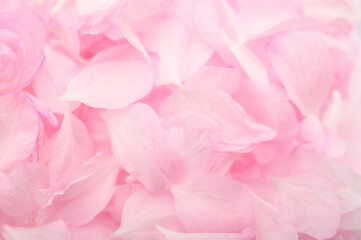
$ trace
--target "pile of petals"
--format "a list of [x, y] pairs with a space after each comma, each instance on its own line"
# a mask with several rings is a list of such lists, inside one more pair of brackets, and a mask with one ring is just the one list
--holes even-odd
[[360, 0], [0, 0], [0, 240], [327, 240], [361, 240], [361, 113]]

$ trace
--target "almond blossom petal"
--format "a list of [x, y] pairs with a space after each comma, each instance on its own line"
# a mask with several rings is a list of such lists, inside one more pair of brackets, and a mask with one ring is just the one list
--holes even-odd
[[104, 118], [108, 128], [111, 140], [113, 151], [122, 168], [144, 184], [147, 189], [151, 191], [159, 191], [164, 189], [168, 183], [167, 177], [171, 175], [174, 170], [174, 164], [171, 156], [165, 142], [164, 132], [159, 119], [155, 112], [147, 105], [141, 103], [137, 103], [122, 110], [104, 112]]
[[5, 240], [21, 240], [28, 239], [47, 240], [51, 239], [52, 240], [71, 240], [70, 235], [68, 229], [66, 225], [62, 220], [57, 221], [38, 226], [25, 228], [23, 227], [15, 227], [7, 225], [3, 225], [1, 232]]
[[109, 62], [94, 63], [87, 66], [82, 70], [71, 80], [65, 93], [58, 99], [65, 101], [79, 101], [89, 106], [98, 108], [113, 109], [119, 109], [129, 105], [147, 95], [152, 89], [154, 81], [152, 67], [144, 62], [138, 61], [107, 61]]
[[170, 191], [174, 194], [176, 211], [179, 219], [186, 231], [191, 232], [205, 232], [214, 233], [218, 232], [229, 233], [241, 232], [245, 228], [250, 226], [252, 219], [252, 206], [251, 199], [247, 191], [242, 184], [223, 176], [211, 175], [205, 175], [203, 176], [189, 177], [181, 184], [172, 186]]

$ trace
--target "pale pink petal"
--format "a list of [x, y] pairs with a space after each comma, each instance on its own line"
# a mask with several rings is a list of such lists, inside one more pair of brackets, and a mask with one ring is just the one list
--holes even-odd
[[[44, 49], [45, 51], [46, 60], [42, 70], [32, 84], [35, 94], [40, 101], [53, 112], [63, 114], [65, 111], [65, 106], [63, 102], [57, 101], [54, 99], [65, 92], [68, 84], [73, 76], [79, 71], [80, 67], [76, 62], [64, 54], [52, 48], [48, 47]], [[71, 111], [78, 107], [79, 103], [72, 102], [74, 103], [68, 103], [68, 107]]]
[[322, 178], [315, 175], [297, 175], [283, 179], [275, 178], [274, 181], [278, 188], [278, 192], [276, 194], [276, 203], [280, 210], [292, 223], [298, 231], [319, 239], [326, 239], [331, 237], [336, 234], [337, 228], [340, 222], [341, 212], [340, 204], [337, 196], [326, 181]]
[[176, 114], [162, 123], [166, 129], [165, 135], [166, 133], [167, 144], [172, 154], [176, 167], [176, 169], [172, 178], [173, 182], [178, 181], [190, 175], [197, 175], [210, 173], [216, 157], [215, 151], [219, 143], [217, 136], [221, 137], [221, 129], [217, 123], [197, 112], [189, 111]]
[[314, 31], [293, 31], [288, 33], [278, 35], [273, 38], [271, 43], [268, 48], [268, 52], [270, 60], [276, 72], [283, 83], [288, 94], [291, 99], [298, 107], [304, 115], [311, 114], [318, 115], [323, 104], [330, 91], [331, 86], [334, 82], [333, 71], [330, 55], [322, 34]]
[[243, 152], [250, 151], [256, 143], [269, 140], [275, 137], [275, 131], [261, 124], [254, 122], [240, 105], [232, 99], [230, 95], [220, 91], [210, 90], [192, 90], [184, 88], [180, 92], [172, 95], [163, 103], [161, 110], [161, 116], [168, 117], [178, 112], [192, 110], [200, 113], [211, 119], [221, 125], [223, 128], [221, 139], [221, 145], [219, 148], [220, 151], [232, 151]]
[[355, 231], [360, 231], [361, 229], [360, 223], [361, 219], [361, 208], [359, 208], [355, 210], [347, 213], [342, 216], [339, 228], [344, 230]]
[[157, 225], [174, 228], [178, 226], [178, 222], [175, 211], [172, 196], [168, 193], [153, 195], [144, 190], [140, 190], [129, 197], [125, 203], [120, 227], [112, 235], [112, 237], [120, 238], [124, 240], [130, 240], [137, 239], [141, 240], [156, 239], [162, 239], [162, 234], [154, 227]]
[[237, 92], [242, 80], [243, 75], [239, 68], [231, 67], [206, 66], [201, 68], [185, 81], [184, 85], [186, 88], [198, 90], [219, 90], [227, 93], [231, 95]]
[[338, 198], [340, 202], [341, 206], [342, 213], [346, 213], [351, 212], [361, 207], [361, 176], [353, 170], [348, 168], [337, 162], [332, 159], [328, 159], [315, 152], [298, 149], [293, 153], [291, 160], [293, 163], [293, 167], [292, 172], [298, 174], [314, 174], [325, 178], [332, 187]]
[[243, 185], [226, 177], [214, 175], [203, 175], [205, 176], [190, 177], [186, 179], [184, 183], [172, 186], [170, 191], [174, 194], [176, 211], [179, 219], [186, 231], [191, 232], [204, 232], [215, 233], [219, 232], [228, 233], [240, 232], [251, 224], [252, 218], [252, 201], [247, 191]]
[[297, 232], [296, 231], [289, 221], [282, 216], [276, 208], [267, 202], [251, 192], [253, 200], [253, 226], [257, 240], [275, 240], [273, 239], [282, 240], [298, 240]]
[[197, 34], [188, 29], [184, 23], [178, 19], [174, 18], [166, 18], [154, 28], [155, 29], [145, 36], [143, 41], [146, 48], [150, 51], [156, 52], [159, 56], [160, 62], [160, 76], [157, 85], [174, 84], [180, 86], [184, 79], [200, 67], [204, 65], [211, 55], [212, 51], [197, 35]]
[[89, 109], [89, 111], [87, 111], [86, 116], [82, 119], [90, 135], [92, 141], [94, 145], [94, 148], [96, 152], [101, 152], [105, 154], [111, 155], [112, 153], [110, 140], [106, 125], [104, 120], [100, 114], [104, 111], [101, 109]]
[[117, 228], [118, 224], [118, 223], [111, 218], [108, 214], [100, 213], [94, 220], [87, 224], [83, 226], [77, 227], [69, 227], [70, 234], [72, 240], [83, 240], [88, 239], [105, 240], [109, 240], [110, 238], [110, 234]]
[[114, 192], [115, 188], [116, 178], [118, 173], [118, 169], [113, 158], [99, 155], [86, 162], [78, 169], [72, 173], [71, 182], [64, 177], [64, 183], [53, 189], [50, 189], [50, 198], [47, 204], [40, 209], [36, 222], [41, 223], [62, 219], [68, 224], [79, 226], [90, 222], [97, 214], [103, 210], [110, 200]]
[[25, 92], [25, 93], [27, 96], [32, 102], [35, 108], [41, 116], [43, 116], [53, 128], [58, 126], [58, 121], [56, 117], [47, 107], [43, 105], [43, 103], [39, 101], [39, 99], [32, 95]]
[[80, 101], [92, 107], [111, 109], [118, 109], [127, 106], [143, 97], [149, 93], [153, 86], [153, 71], [151, 66], [141, 61], [110, 61], [108, 62], [94, 63], [87, 66], [82, 70], [71, 80], [65, 93], [65, 94], [60, 97], [61, 100], [70, 101]]
[[175, 232], [158, 226], [157, 229], [161, 232], [166, 236], [166, 240], [253, 240], [254, 238], [254, 234], [253, 230], [249, 228], [244, 230], [240, 233], [185, 233]]
[[110, 0], [98, 1], [94, 1], [90, 2], [85, 0], [77, 0], [75, 1], [76, 5], [76, 9], [79, 14], [82, 15], [90, 14], [96, 12], [107, 10], [118, 2], [120, 1], [118, 0]]
[[138, 191], [142, 189], [142, 187], [140, 184], [136, 184], [128, 183], [130, 184], [126, 184], [118, 185], [111, 200], [105, 210], [107, 212], [111, 215], [111, 217], [119, 222], [121, 221], [121, 218], [125, 203], [131, 195]]
[[48, 169], [44, 166], [33, 163], [22, 163], [13, 166], [11, 169], [0, 171], [0, 209], [5, 213], [10, 216], [17, 218], [24, 223], [33, 221], [37, 214], [39, 208], [44, 203], [41, 192], [48, 187], [49, 181], [49, 176]]
[[0, 134], [0, 169], [15, 161], [22, 160], [29, 156], [33, 152], [39, 130], [38, 123], [39, 125], [39, 116], [33, 104], [23, 93], [17, 94], [8, 94], [0, 96]]
[[277, 130], [277, 139], [284, 139], [295, 135], [298, 130], [298, 120], [294, 111], [287, 98], [282, 92], [277, 90], [274, 86], [254, 82], [249, 79], [237, 68], [231, 68], [208, 66], [202, 68], [185, 81], [185, 86], [187, 88], [197, 90], [221, 90], [231, 95], [256, 121], [265, 125], [273, 129]]
[[111, 140], [113, 151], [122, 168], [144, 184], [147, 189], [151, 191], [159, 191], [166, 187], [168, 180], [167, 181], [174, 169], [174, 164], [166, 145], [165, 140], [164, 132], [159, 119], [155, 112], [147, 105], [142, 103], [137, 103], [125, 109], [116, 111], [109, 111], [104, 114], [104, 118], [108, 128]]
[[243, 42], [237, 42], [233, 40], [223, 31], [222, 34], [225, 41], [227, 45], [238, 62], [249, 78], [253, 81], [264, 84], [267, 84], [269, 80], [267, 69], [257, 56], [249, 49], [245, 46]]
[[66, 225], [62, 220], [57, 221], [38, 226], [25, 228], [26, 227], [15, 227], [7, 225], [3, 225], [1, 232], [5, 240], [23, 240], [27, 239], [46, 240], [71, 240], [70, 235], [68, 229]]
[[149, 64], [151, 60], [146, 49], [144, 47], [136, 33], [129, 25], [124, 19], [120, 18], [119, 20], [119, 24], [118, 25], [120, 30], [124, 36], [137, 50], [143, 54]]
[[62, 124], [58, 132], [52, 149], [52, 153], [50, 157], [50, 162], [49, 166], [50, 170], [50, 178], [52, 183], [55, 183], [61, 179], [69, 172], [75, 169], [82, 164], [82, 162], [91, 158], [94, 154], [94, 148], [92, 143], [88, 132], [83, 122], [70, 112], [66, 112], [63, 118]]

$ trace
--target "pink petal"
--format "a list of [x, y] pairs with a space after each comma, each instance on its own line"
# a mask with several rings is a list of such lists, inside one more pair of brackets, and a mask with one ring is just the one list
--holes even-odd
[[95, 240], [107, 240], [111, 239], [109, 237], [112, 232], [117, 228], [117, 222], [115, 222], [108, 214], [100, 213], [94, 220], [87, 224], [83, 226], [77, 227], [69, 227], [69, 230], [71, 235], [71, 239], [74, 240], [97, 239]]
[[322, 34], [314, 31], [293, 31], [288, 33], [277, 35], [272, 41], [268, 49], [268, 53], [272, 64], [281, 81], [282, 81], [290, 98], [294, 101], [304, 115], [311, 113], [317, 115], [324, 101], [327, 96], [334, 81], [332, 64], [330, 60], [330, 55]]
[[122, 168], [144, 184], [147, 189], [151, 191], [161, 191], [167, 184], [167, 179], [173, 171], [174, 166], [172, 159], [165, 143], [165, 139], [164, 132], [157, 115], [148, 105], [141, 103], [136, 103], [123, 110], [113, 111], [109, 111], [104, 114], [104, 118], [109, 130], [113, 151]]
[[241, 80], [243, 77], [242, 72], [238, 68], [232, 67], [234, 68], [226, 67], [210, 66], [206, 66], [201, 68], [185, 81], [184, 86], [189, 89], [202, 90], [219, 90], [227, 93], [231, 95], [237, 92], [240, 85]]
[[111, 109], [117, 109], [125, 107], [147, 95], [151, 90], [153, 86], [153, 71], [151, 66], [141, 61], [110, 61], [108, 62], [94, 63], [87, 66], [81, 71], [71, 80], [65, 93], [65, 94], [60, 97], [61, 100], [70, 101], [80, 101], [92, 107]]
[[59, 220], [59, 221], [52, 222], [47, 224], [33, 227], [26, 228], [22, 227], [14, 227], [7, 225], [3, 225], [1, 231], [3, 235], [5, 240], [22, 240], [26, 239], [47, 240], [71, 240], [70, 235], [66, 225], [63, 221]]
[[159, 55], [160, 63], [160, 77], [157, 83], [158, 87], [160, 85], [171, 84], [180, 85], [184, 79], [200, 67], [204, 65], [211, 55], [212, 51], [196, 34], [188, 29], [183, 22], [175, 18], [167, 18], [160, 22], [148, 35], [144, 36], [144, 44], [149, 51], [154, 51]]
[[297, 233], [289, 221], [286, 220], [279, 212], [276, 208], [264, 200], [260, 198], [251, 192], [253, 199], [253, 212], [254, 210], [253, 226], [257, 240], [272, 240], [276, 239], [279, 240], [298, 240], [298, 236]]
[[292, 156], [291, 161], [294, 161], [292, 169], [293, 173], [302, 174], [313, 174], [325, 178], [332, 187], [338, 198], [340, 202], [341, 206], [342, 213], [346, 213], [351, 212], [361, 207], [361, 176], [352, 169], [350, 169], [337, 162], [332, 159], [325, 158], [316, 152], [297, 149]]
[[[45, 52], [46, 60], [42, 70], [34, 81], [33, 86], [35, 94], [40, 101], [53, 112], [63, 114], [65, 110], [65, 107], [63, 102], [56, 101], [54, 98], [64, 93], [68, 84], [73, 76], [77, 73], [80, 67], [76, 62], [64, 54], [49, 47], [45, 48]], [[71, 111], [78, 107], [79, 103], [72, 102], [68, 106]]]
[[112, 0], [96, 1], [89, 2], [85, 0], [77, 0], [75, 1], [76, 5], [76, 9], [79, 14], [82, 15], [90, 14], [96, 12], [108, 10], [110, 8], [118, 2], [120, 1], [116, 0]]
[[96, 156], [96, 157], [86, 162], [74, 172], [73, 172], [71, 177], [72, 181], [67, 180], [67, 178], [64, 178], [64, 183], [59, 184], [59, 186], [51, 190], [51, 196], [47, 204], [40, 209], [36, 222], [41, 223], [62, 219], [68, 224], [77, 226], [89, 223], [97, 214], [103, 210], [110, 200], [115, 190], [115, 183], [118, 172], [118, 168], [112, 158], [105, 156]]
[[94, 148], [92, 143], [88, 132], [83, 122], [74, 115], [72, 113], [66, 112], [63, 118], [62, 124], [57, 134], [52, 150], [49, 167], [50, 167], [50, 172], [51, 182], [56, 182], [61, 179], [64, 175], [73, 170], [77, 168], [82, 162], [91, 158], [94, 154]]
[[279, 189], [276, 195], [276, 201], [281, 211], [292, 223], [298, 231], [319, 239], [326, 239], [331, 237], [336, 234], [336, 231], [340, 222], [341, 213], [340, 204], [336, 195], [327, 182], [323, 178], [313, 175], [297, 175], [283, 179], [273, 179]]
[[269, 79], [268, 73], [266, 68], [264, 65], [252, 50], [251, 50], [241, 42], [239, 43], [233, 40], [224, 32], [222, 34], [225, 41], [232, 53], [235, 57], [242, 68], [251, 80], [259, 83], [266, 84], [268, 83]]
[[217, 124], [203, 115], [192, 111], [176, 114], [171, 118], [166, 120], [163, 125], [167, 128], [166, 133], [167, 144], [172, 154], [176, 167], [176, 169], [172, 178], [173, 181], [181, 181], [181, 179], [191, 175], [197, 175], [210, 173], [216, 156], [215, 152], [218, 142], [216, 136], [220, 136], [221, 130]]
[[185, 233], [175, 232], [158, 226], [157, 229], [161, 232], [166, 236], [166, 240], [253, 240], [254, 238], [254, 234], [253, 230], [249, 228], [244, 230], [240, 233]]
[[250, 197], [243, 185], [226, 177], [214, 175], [204, 175], [206, 176], [189, 177], [183, 184], [171, 186], [171, 190], [175, 199], [175, 207], [179, 219], [186, 231], [191, 232], [201, 232], [218, 233], [216, 232], [231, 233], [240, 232], [251, 224], [252, 216], [252, 205]]
[[1, 134], [0, 139], [0, 169], [15, 161], [22, 160], [29, 156], [33, 152], [39, 129], [38, 130], [39, 119], [38, 114], [31, 101], [23, 94], [19, 93], [20, 94], [8, 94], [0, 96], [0, 130]]
[[146, 59], [149, 64], [151, 60], [146, 49], [144, 47], [139, 38], [137, 34], [129, 25], [124, 19], [120, 19], [118, 25], [120, 30], [124, 36], [137, 50], [143, 54]]
[[144, 190], [140, 190], [129, 197], [125, 204], [122, 216], [121, 225], [112, 235], [112, 237], [120, 238], [124, 240], [131, 240], [135, 239], [139, 240], [156, 239], [162, 239], [161, 234], [154, 226], [158, 224], [168, 227], [174, 227], [178, 225], [178, 221], [175, 212], [172, 196], [168, 193], [157, 195], [153, 195]]
[[221, 141], [220, 151], [232, 151], [243, 152], [250, 151], [254, 144], [272, 139], [275, 135], [275, 131], [265, 126], [252, 121], [251, 119], [241, 106], [234, 101], [229, 95], [221, 91], [207, 90], [191, 90], [183, 88], [181, 92], [171, 95], [163, 104], [161, 111], [161, 116], [168, 117], [178, 112], [191, 110], [199, 112], [219, 124], [223, 127]]
[[42, 191], [47, 188], [49, 183], [49, 176], [48, 169], [41, 165], [33, 163], [23, 163], [12, 166], [11, 169], [0, 171], [0, 209], [5, 213], [10, 216], [17, 218], [22, 222], [33, 221], [37, 214], [37, 212], [43, 202], [41, 190]]

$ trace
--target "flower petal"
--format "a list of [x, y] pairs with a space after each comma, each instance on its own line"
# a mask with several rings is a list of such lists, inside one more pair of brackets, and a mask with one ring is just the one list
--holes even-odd
[[65, 93], [58, 99], [68, 101], [79, 101], [92, 107], [111, 109], [119, 109], [129, 105], [147, 95], [151, 90], [153, 86], [153, 71], [151, 66], [141, 61], [107, 61], [109, 62], [94, 63], [87, 66], [82, 70], [71, 80]]
[[72, 173], [73, 180], [69, 183], [65, 177], [64, 180], [64, 184], [61, 184], [53, 189], [51, 189], [51, 196], [47, 204], [40, 209], [36, 222], [38, 223], [42, 223], [54, 220], [62, 219], [68, 224], [79, 226], [90, 222], [98, 213], [102, 211], [111, 199], [115, 189], [116, 178], [118, 173], [118, 168], [112, 158], [100, 155], [86, 162], [76, 171]]
[[59, 220], [59, 221], [52, 222], [47, 224], [34, 227], [25, 228], [23, 227], [16, 227], [5, 225], [2, 226], [2, 234], [5, 240], [22, 240], [26, 239], [47, 240], [71, 240], [70, 235], [68, 229], [66, 225], [63, 221]]
[[211, 175], [203, 175], [205, 176], [190, 177], [186, 179], [184, 183], [172, 186], [171, 189], [175, 199], [175, 207], [179, 219], [186, 231], [191, 232], [204, 232], [215, 233], [220, 232], [229, 233], [240, 232], [245, 228], [250, 226], [252, 219], [252, 206], [251, 199], [247, 191], [242, 184], [223, 176]]
[[174, 169], [174, 164], [165, 143], [165, 139], [164, 132], [159, 119], [155, 112], [147, 105], [141, 103], [136, 103], [123, 110], [113, 111], [109, 111], [104, 114], [104, 118], [108, 128], [111, 140], [113, 151], [122, 168], [144, 184], [147, 189], [151, 191], [160, 191], [167, 185], [168, 179]]

